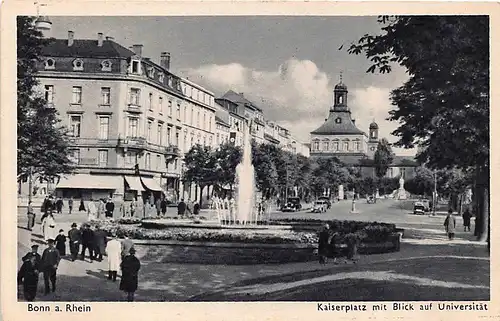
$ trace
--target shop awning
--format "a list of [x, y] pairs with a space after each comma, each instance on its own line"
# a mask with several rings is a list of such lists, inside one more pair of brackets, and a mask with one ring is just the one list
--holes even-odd
[[56, 186], [56, 189], [67, 188], [92, 189], [99, 189], [112, 190], [119, 189], [122, 184], [121, 176], [92, 175], [94, 174], [75, 174], [73, 175], [69, 175], [62, 177], [59, 182]]
[[143, 188], [139, 177], [137, 176], [125, 176], [125, 179], [128, 185], [130, 190], [140, 191], [144, 191], [144, 188]]
[[145, 177], [141, 178], [141, 179], [143, 183], [147, 188], [148, 189], [154, 191], [162, 191], [159, 181], [153, 178], [143, 178]]

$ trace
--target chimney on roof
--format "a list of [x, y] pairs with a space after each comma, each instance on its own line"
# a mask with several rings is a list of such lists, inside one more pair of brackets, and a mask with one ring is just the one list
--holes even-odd
[[103, 33], [98, 33], [98, 47], [102, 47], [103, 43]]
[[132, 46], [132, 50], [135, 54], [136, 55], [140, 57], [142, 56], [142, 51], [143, 45], [141, 44], [136, 44]]
[[68, 31], [68, 47], [72, 46], [74, 42], [74, 32], [72, 31]]
[[106, 36], [106, 40], [110, 41], [114, 41], [114, 38], [110, 36]]
[[170, 53], [168, 52], [163, 52], [161, 53], [160, 62], [160, 66], [167, 70], [171, 69], [170, 68]]

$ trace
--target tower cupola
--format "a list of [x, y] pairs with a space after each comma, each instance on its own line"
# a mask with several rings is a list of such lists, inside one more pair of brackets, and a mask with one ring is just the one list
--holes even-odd
[[347, 103], [347, 97], [348, 91], [347, 86], [343, 83], [342, 78], [342, 73], [340, 76], [340, 81], [334, 88], [334, 98], [333, 111], [349, 111], [349, 109]]

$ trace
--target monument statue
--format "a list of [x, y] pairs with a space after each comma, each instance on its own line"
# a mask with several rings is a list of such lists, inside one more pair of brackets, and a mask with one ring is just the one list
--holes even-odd
[[404, 179], [403, 174], [402, 172], [399, 182], [399, 186], [397, 198], [399, 200], [403, 200], [407, 199], [407, 193], [404, 188]]

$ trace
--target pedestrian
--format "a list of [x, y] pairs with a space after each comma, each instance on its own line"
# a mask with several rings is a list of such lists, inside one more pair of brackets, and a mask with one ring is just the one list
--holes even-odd
[[186, 213], [187, 215], [191, 215], [192, 213], [193, 207], [193, 203], [190, 198], [189, 200], [188, 198], [188, 202], [186, 204]]
[[138, 272], [140, 269], [141, 263], [135, 255], [136, 250], [132, 247], [129, 251], [129, 255], [125, 256], [121, 264], [122, 275], [119, 289], [127, 293], [127, 301], [131, 302], [134, 301], [134, 294], [138, 287]]
[[160, 205], [161, 211], [162, 216], [165, 216], [167, 211], [167, 202], [165, 198], [162, 198]]
[[180, 203], [179, 201], [177, 208], [178, 206], [178, 215], [183, 216], [185, 214], [186, 208], [186, 202], [185, 204], [184, 199], [181, 199]]
[[200, 212], [200, 206], [198, 202], [195, 202], [193, 206], [193, 213], [194, 215], [198, 215]]
[[88, 248], [88, 250], [90, 259], [90, 263], [92, 263], [94, 258], [94, 233], [90, 228], [89, 224], [84, 224], [81, 232], [82, 238], [82, 245], [81, 260], [85, 260], [85, 253]]
[[57, 214], [61, 214], [62, 212], [63, 205], [63, 201], [61, 197], [57, 197], [59, 198], [57, 199], [55, 205], [57, 210]]
[[56, 249], [58, 250], [60, 255], [63, 257], [66, 255], [66, 237], [63, 229], [61, 229], [59, 230], [59, 234], [55, 239], [56, 245]]
[[56, 288], [56, 279], [57, 269], [61, 258], [59, 252], [54, 246], [54, 240], [49, 238], [48, 243], [48, 248], [45, 249], [42, 255], [41, 264], [41, 269], [43, 273], [44, 279], [45, 290], [45, 294], [50, 293], [49, 280], [52, 286], [52, 292], [55, 292]]
[[136, 209], [136, 207], [135, 200], [132, 200], [130, 204], [130, 217], [134, 217]]
[[113, 217], [113, 213], [115, 208], [115, 205], [111, 198], [109, 198], [109, 199], [105, 206], [106, 210], [106, 218], [111, 218]]
[[49, 211], [47, 216], [43, 219], [42, 224], [42, 229], [44, 237], [44, 241], [45, 240], [48, 242], [49, 239], [55, 239], [57, 235], [56, 224], [53, 216], [51, 211]]
[[86, 211], [84, 203], [83, 198], [81, 198], [79, 208], [79, 212], [84, 211], [84, 212]]
[[117, 273], [120, 267], [121, 262], [121, 258], [122, 246], [121, 242], [117, 239], [116, 234], [112, 234], [112, 239], [108, 242], [105, 250], [107, 255], [108, 261], [108, 280], [116, 281]]
[[36, 261], [37, 267], [39, 267], [41, 260], [41, 256], [38, 252], [39, 245], [35, 244], [34, 243], [31, 247], [31, 251], [26, 254], [22, 259], [23, 262], [33, 256], [35, 257]]
[[50, 194], [49, 196], [44, 202], [42, 205], [42, 212], [44, 213], [41, 218], [41, 222], [42, 221], [50, 214], [55, 210], [55, 206], [53, 200], [53, 198]]
[[68, 204], [69, 214], [73, 213], [72, 212], [73, 207], [73, 203], [74, 201], [72, 195], [68, 201]]
[[161, 212], [161, 204], [162, 200], [159, 198], [158, 198], [155, 203], [156, 210], [156, 214], [158, 218], [159, 217]]
[[22, 265], [18, 273], [17, 278], [18, 284], [23, 284], [23, 293], [25, 300], [29, 302], [34, 301], [37, 292], [39, 277], [39, 262], [37, 262], [37, 258], [35, 255], [31, 255], [24, 260]]
[[28, 217], [27, 228], [30, 232], [31, 231], [35, 224], [35, 216], [36, 216], [33, 209], [32, 202], [30, 201], [28, 202], [27, 215]]
[[72, 223], [70, 231], [68, 233], [69, 242], [71, 257], [71, 261], [75, 261], [77, 258], [79, 252], [80, 246], [80, 244], [82, 240], [82, 236], [81, 232], [78, 228], [77, 230], [77, 225], [76, 223]]
[[88, 217], [88, 221], [91, 221], [96, 219], [97, 213], [97, 207], [93, 200], [93, 198], [91, 198], [87, 206]]
[[472, 216], [468, 208], [467, 207], [462, 215], [463, 219], [464, 231], [470, 231], [470, 227], [471, 219]]
[[96, 229], [94, 231], [94, 248], [95, 252], [94, 256], [96, 260], [100, 262], [103, 258], [103, 254], [105, 253], [107, 240], [107, 233], [103, 230], [101, 229], [99, 225], [96, 225]]
[[102, 219], [105, 215], [105, 204], [103, 199], [101, 199], [98, 201], [97, 208], [97, 213], [96, 218], [98, 219]]
[[453, 211], [454, 210], [450, 209], [449, 208], [448, 213], [444, 222], [445, 229], [447, 233], [449, 239], [452, 240], [454, 237], [456, 225], [456, 221], [454, 216], [452, 215]]
[[134, 246], [134, 243], [130, 240], [128, 236], [125, 236], [121, 243], [122, 247], [121, 245], [122, 250], [121, 255], [122, 259], [129, 254], [130, 249]]
[[319, 263], [322, 264], [326, 264], [328, 259], [328, 257], [330, 254], [330, 249], [329, 245], [330, 243], [330, 227], [328, 223], [326, 223], [323, 227], [322, 231], [319, 234], [318, 243], [318, 247]]

